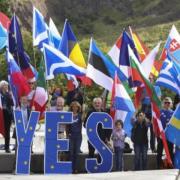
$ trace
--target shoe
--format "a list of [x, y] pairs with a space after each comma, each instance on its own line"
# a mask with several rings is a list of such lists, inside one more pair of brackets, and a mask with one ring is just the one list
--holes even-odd
[[6, 153], [10, 153], [12, 152], [8, 149], [6, 149], [5, 151]]

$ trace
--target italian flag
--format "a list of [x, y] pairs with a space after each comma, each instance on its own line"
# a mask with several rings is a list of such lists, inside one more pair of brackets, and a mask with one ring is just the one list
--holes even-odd
[[159, 99], [156, 94], [154, 87], [150, 82], [146, 76], [146, 74], [142, 68], [142, 67], [134, 54], [132, 49], [128, 46], [129, 55], [129, 59], [132, 71], [132, 77], [133, 81], [138, 81], [142, 83], [145, 87], [148, 95], [151, 99], [152, 105], [153, 125], [155, 134], [161, 138], [163, 143], [167, 159], [170, 165], [171, 164], [172, 166], [172, 163], [168, 148], [166, 139], [165, 134], [163, 129], [162, 124], [160, 120], [160, 113], [161, 103]]

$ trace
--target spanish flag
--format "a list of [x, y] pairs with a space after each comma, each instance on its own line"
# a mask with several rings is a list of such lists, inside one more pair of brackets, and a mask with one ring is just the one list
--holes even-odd
[[[140, 58], [141, 62], [145, 60], [146, 56], [149, 54], [149, 50], [141, 40], [137, 34], [138, 33], [133, 32], [130, 26], [129, 29], [131, 36], [133, 40], [138, 53]], [[159, 73], [160, 69], [162, 65], [162, 62], [156, 60], [155, 59], [154, 64], [151, 71], [152, 74], [157, 77]]]

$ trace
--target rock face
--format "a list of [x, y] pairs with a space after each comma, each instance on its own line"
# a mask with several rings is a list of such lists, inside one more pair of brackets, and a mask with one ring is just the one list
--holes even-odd
[[165, 0], [154, 0], [150, 1], [146, 0], [37, 0], [13, 0], [11, 4], [11, 9], [14, 9], [16, 13], [19, 17], [22, 24], [28, 29], [30, 29], [32, 25], [32, 7], [33, 5], [40, 10], [47, 19], [51, 16], [57, 25], [62, 25], [65, 19], [68, 18], [78, 29], [82, 29], [82, 34], [91, 33], [87, 28], [89, 25], [89, 29], [95, 22], [111, 25], [115, 25], [118, 23], [125, 24], [129, 21], [138, 23], [142, 26], [158, 24], [163, 22], [167, 22], [179, 19], [180, 17], [180, 4], [179, 0], [171, 0], [173, 1]]

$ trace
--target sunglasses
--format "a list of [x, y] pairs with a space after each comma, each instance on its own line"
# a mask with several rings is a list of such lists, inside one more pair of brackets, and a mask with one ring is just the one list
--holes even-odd
[[164, 104], [170, 104], [170, 102], [164, 102]]
[[32, 82], [28, 82], [28, 84], [35, 84]]

